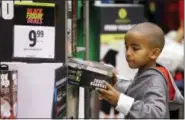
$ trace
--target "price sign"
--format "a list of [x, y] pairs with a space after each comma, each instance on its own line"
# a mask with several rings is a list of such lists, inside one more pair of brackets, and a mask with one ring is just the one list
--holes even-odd
[[43, 58], [54, 59], [55, 55], [55, 37], [54, 16], [54, 4], [46, 4], [28, 3], [26, 4], [16, 4], [15, 7], [15, 15], [14, 36], [14, 50], [13, 54], [14, 58]]
[[54, 27], [46, 27], [28, 26], [20, 26], [16, 25], [18, 26], [14, 26], [14, 57], [18, 57], [41, 58], [54, 58], [55, 37], [55, 31]]

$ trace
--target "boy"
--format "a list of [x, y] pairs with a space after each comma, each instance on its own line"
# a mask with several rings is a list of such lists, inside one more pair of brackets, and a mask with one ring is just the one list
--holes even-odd
[[[128, 63], [129, 67], [134, 69], [138, 68], [138, 72], [135, 77], [132, 83], [128, 88], [124, 94], [119, 92], [115, 89], [109, 84], [105, 82], [107, 89], [98, 89], [101, 98], [110, 102], [111, 104], [116, 105], [116, 110], [124, 114], [125, 118], [169, 118], [169, 104], [170, 100], [174, 98], [174, 93], [176, 92], [171, 82], [169, 72], [168, 75], [164, 67], [157, 65], [156, 61], [162, 50], [165, 42], [164, 38], [164, 34], [162, 30], [157, 25], [150, 23], [146, 22], [144, 23], [138, 24], [128, 31], [125, 36], [126, 55], [126, 59]], [[115, 84], [115, 88], [119, 89], [122, 92], [121, 85], [119, 81]], [[168, 91], [168, 87], [170, 91], [170, 97]]]

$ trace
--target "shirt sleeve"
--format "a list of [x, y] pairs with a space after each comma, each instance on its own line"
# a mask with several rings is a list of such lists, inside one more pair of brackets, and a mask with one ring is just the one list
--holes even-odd
[[[129, 118], [154, 118], [152, 119], [159, 118], [165, 118], [166, 114], [166, 107], [168, 107], [167, 94], [167, 87], [165, 83], [163, 82], [162, 81], [164, 81], [163, 79], [160, 84], [158, 81], [158, 84], [160, 85], [155, 86], [151, 86], [146, 88], [143, 94], [144, 94], [143, 99], [139, 100], [135, 99], [123, 94], [120, 95], [116, 108], [119, 112], [123, 113], [124, 115], [125, 116]], [[153, 80], [157, 79], [157, 77], [154, 79]], [[161, 80], [156, 80], [159, 81]]]
[[125, 115], [127, 115], [131, 108], [134, 102], [134, 98], [128, 96], [122, 93], [121, 93], [119, 97], [118, 102], [116, 108], [116, 110], [124, 114]]
[[132, 82], [132, 80], [128, 80], [124, 78], [122, 77], [124, 76], [121, 76], [117, 75], [117, 79], [118, 79], [115, 85], [114, 86], [115, 89], [122, 93], [125, 93], [128, 88]]

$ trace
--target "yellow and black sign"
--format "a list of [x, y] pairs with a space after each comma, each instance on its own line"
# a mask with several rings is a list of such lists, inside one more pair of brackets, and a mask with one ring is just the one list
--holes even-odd
[[125, 34], [121, 33], [117, 33], [119, 34], [101, 34], [100, 37], [101, 43], [107, 44], [111, 44], [118, 40], [124, 40]]
[[127, 16], [128, 14], [126, 9], [124, 8], [120, 8], [118, 11], [118, 17], [115, 21], [115, 23], [120, 24], [124, 23], [125, 24], [129, 24], [131, 22], [129, 18]]
[[127, 17], [127, 13], [126, 9], [122, 8], [120, 10], [119, 8], [118, 14], [121, 19], [125, 19], [123, 18]]
[[29, 2], [17, 2], [19, 1], [15, 2], [15, 19], [14, 23], [17, 25], [26, 25], [39, 26], [37, 25], [44, 26], [54, 26], [55, 24], [55, 4], [53, 3], [45, 3]]
[[100, 22], [101, 20], [101, 33], [106, 33], [106, 34], [110, 33], [110, 34], [114, 33], [117, 34], [121, 33], [122, 34], [129, 30], [132, 26], [138, 23], [143, 22], [144, 18], [144, 7], [141, 5], [118, 5], [112, 4], [109, 6], [99, 8], [101, 9]]

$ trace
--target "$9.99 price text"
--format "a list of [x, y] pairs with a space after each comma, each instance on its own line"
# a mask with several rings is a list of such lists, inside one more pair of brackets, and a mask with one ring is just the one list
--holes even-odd
[[37, 39], [45, 37], [44, 36], [44, 31], [42, 30], [31, 30], [28, 35], [28, 37], [30, 41], [29, 45], [30, 47], [34, 47], [35, 46], [37, 42], [42, 42], [42, 41]]

